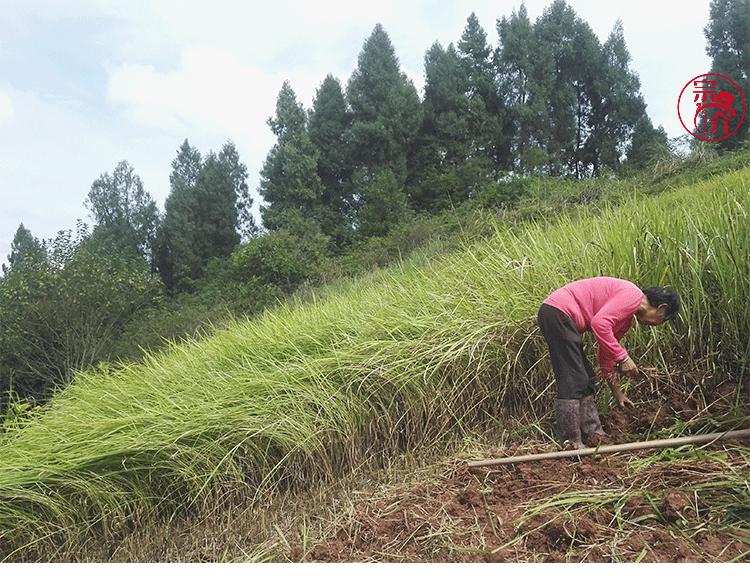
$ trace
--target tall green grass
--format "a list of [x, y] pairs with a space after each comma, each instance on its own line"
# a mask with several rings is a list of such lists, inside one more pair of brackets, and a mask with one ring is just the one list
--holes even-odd
[[202, 341], [188, 341], [135, 365], [82, 374], [29, 424], [0, 437], [0, 551], [50, 550], [84, 534], [101, 536], [134, 526], [141, 518], [205, 511], [205, 504], [241, 498], [267, 499], [274, 491], [341, 474], [362, 463], [372, 464], [509, 414], [540, 414], [547, 409], [551, 379], [544, 344], [535, 330], [533, 316], [548, 292], [570, 280], [604, 274], [630, 279], [642, 286], [670, 284], [678, 289], [685, 305], [681, 321], [674, 327], [631, 331], [627, 347], [646, 364], [690, 368], [695, 362], [744, 374], [748, 361], [750, 242], [750, 169], [745, 169], [648, 199], [626, 190], [615, 206], [601, 206], [513, 227], [498, 226], [492, 238], [471, 244], [444, 258], [404, 264], [349, 283], [342, 289], [301, 305], [284, 305], [250, 322], [237, 322]]

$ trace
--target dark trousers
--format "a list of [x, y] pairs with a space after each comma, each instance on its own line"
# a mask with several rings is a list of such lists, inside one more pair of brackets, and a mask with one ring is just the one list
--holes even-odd
[[537, 315], [537, 322], [549, 348], [551, 362], [557, 385], [557, 399], [581, 399], [594, 393], [595, 373], [584, 352], [582, 336], [578, 331], [572, 319], [560, 310], [546, 304], [542, 304]]

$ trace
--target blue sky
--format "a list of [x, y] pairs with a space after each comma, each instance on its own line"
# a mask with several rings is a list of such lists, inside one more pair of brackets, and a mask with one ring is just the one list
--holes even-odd
[[[311, 107], [317, 87], [330, 72], [345, 84], [355, 67], [361, 46], [377, 22], [381, 22], [391, 37], [404, 72], [422, 89], [424, 53], [435, 40], [445, 45], [459, 39], [469, 14], [475, 11], [493, 46], [497, 40], [495, 21], [519, 8], [521, 1], [454, 1], [308, 2], [285, 0], [258, 2], [147, 0], [114, 1], [94, 0], [0, 0], [0, 260], [5, 261], [14, 232], [22, 221], [38, 238], [50, 238], [60, 229], [74, 228], [77, 219], [89, 220], [84, 201], [93, 180], [127, 159], [161, 208], [168, 193], [171, 161], [185, 137], [203, 152], [218, 150], [228, 138], [234, 141], [248, 169], [250, 190], [257, 190], [258, 173], [274, 139], [266, 124], [283, 81], [288, 78], [304, 106]], [[618, 17], [623, 21], [625, 37], [651, 118], [672, 136], [683, 134], [676, 112], [676, 100], [685, 82], [710, 69], [703, 29], [707, 22], [709, 0], [605, 2], [601, 0], [569, 0], [570, 4], [604, 42]], [[532, 20], [541, 14], [549, 0], [527, 0], [525, 4]]]

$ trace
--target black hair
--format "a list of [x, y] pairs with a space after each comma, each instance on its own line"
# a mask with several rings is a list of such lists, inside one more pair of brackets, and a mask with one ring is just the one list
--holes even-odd
[[678, 294], [672, 287], [650, 287], [642, 290], [646, 296], [651, 306], [656, 307], [662, 304], [668, 304], [664, 316], [664, 320], [673, 320], [678, 316], [680, 309], [680, 299]]

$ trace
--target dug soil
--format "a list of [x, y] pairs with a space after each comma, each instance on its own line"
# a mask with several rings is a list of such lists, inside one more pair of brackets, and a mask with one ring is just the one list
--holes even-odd
[[[750, 560], [750, 496], [747, 492], [747, 481], [750, 477], [747, 442], [699, 448], [690, 447], [590, 458], [532, 462], [471, 472], [465, 461], [553, 450], [552, 444], [526, 442], [487, 454], [473, 454], [441, 464], [430, 476], [398, 487], [378, 488], [361, 494], [348, 514], [337, 520], [329, 535], [292, 547], [290, 560], [329, 562], [353, 561], [508, 562], [616, 561], [677, 562], [733, 561]], [[636, 408], [610, 410], [602, 421], [611, 443], [711, 432], [727, 423], [716, 423], [717, 416], [733, 415], [732, 429], [749, 428], [747, 391], [740, 393], [736, 385], [727, 384], [690, 389], [689, 385], [658, 399], [644, 386], [630, 396], [638, 400]], [[720, 487], [729, 471], [745, 479], [745, 486]]]

